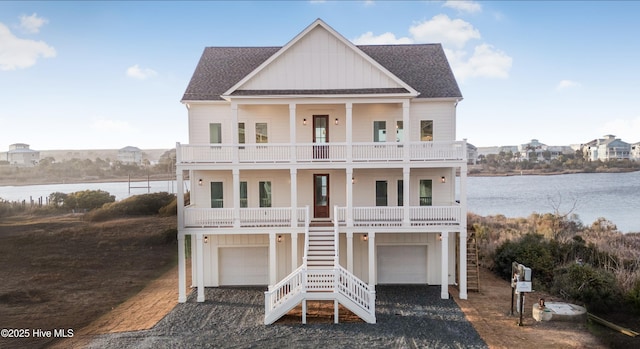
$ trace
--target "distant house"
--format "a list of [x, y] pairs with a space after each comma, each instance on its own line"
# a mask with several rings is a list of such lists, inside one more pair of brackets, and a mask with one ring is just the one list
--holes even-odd
[[[332, 300], [343, 305], [368, 322], [375, 322], [375, 286], [385, 284], [439, 285], [441, 298], [449, 298], [449, 285], [458, 285], [461, 299], [467, 297], [467, 226], [466, 222], [467, 142], [456, 140], [456, 107], [462, 96], [441, 44], [395, 45], [355, 45], [318, 18], [283, 47], [206, 47], [181, 102], [188, 108], [189, 144], [177, 144], [177, 188], [190, 187], [190, 206], [184, 206], [184, 196], [178, 193], [179, 303], [187, 300], [185, 244], [190, 236], [192, 281], [200, 303], [205, 301], [204, 288], [234, 285], [268, 285], [265, 295], [265, 325], [273, 322], [300, 303], [304, 308], [307, 299]], [[187, 184], [183, 178], [188, 171], [190, 180]]]
[[10, 165], [20, 167], [32, 167], [37, 165], [40, 159], [40, 152], [30, 149], [28, 144], [19, 143], [9, 145], [9, 151], [5, 153], [4, 160], [6, 160]]
[[566, 154], [573, 154], [574, 150], [569, 146], [549, 146], [540, 142], [536, 139], [532, 139], [529, 143], [522, 144], [518, 146], [518, 158], [541, 162], [556, 159], [561, 155]]
[[478, 158], [478, 148], [475, 146], [469, 143], [467, 143], [467, 158], [468, 164], [473, 165], [477, 164]]
[[636, 161], [640, 161], [640, 142], [636, 142], [638, 143], [631, 144], [630, 157], [631, 160]]
[[142, 150], [136, 147], [128, 146], [118, 150], [117, 160], [122, 163], [131, 164], [135, 164], [140, 165], [142, 162]]
[[592, 161], [599, 160], [603, 161], [614, 160], [619, 160], [630, 159], [631, 147], [629, 143], [624, 142], [620, 139], [615, 137], [615, 135], [605, 135], [604, 137], [587, 143], [583, 151], [587, 156], [588, 160]]

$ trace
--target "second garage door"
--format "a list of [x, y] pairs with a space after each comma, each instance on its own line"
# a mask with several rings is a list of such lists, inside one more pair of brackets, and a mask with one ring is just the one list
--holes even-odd
[[377, 284], [427, 284], [427, 246], [377, 246]]
[[219, 251], [220, 270], [219, 268], [220, 285], [268, 285], [268, 247], [223, 247]]

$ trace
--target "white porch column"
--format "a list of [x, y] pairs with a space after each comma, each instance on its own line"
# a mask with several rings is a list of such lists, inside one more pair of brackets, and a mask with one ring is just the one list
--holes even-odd
[[353, 106], [351, 102], [345, 103], [346, 121], [346, 136], [347, 150], [346, 148], [347, 163], [352, 163], [352, 149], [353, 131], [352, 108]]
[[376, 274], [376, 270], [375, 241], [375, 232], [371, 231], [372, 232], [368, 232], [368, 262], [369, 284], [371, 286], [375, 286], [377, 283]]
[[346, 243], [347, 265], [347, 270], [352, 273], [353, 273], [353, 232], [349, 231], [346, 234]]
[[183, 173], [182, 169], [178, 169], [176, 173], [176, 182], [177, 186], [176, 191], [177, 204], [178, 210], [177, 208], [178, 246], [178, 270], [179, 274], [178, 295], [178, 302], [182, 303], [186, 302], [186, 274], [185, 237], [182, 231], [184, 228], [184, 188]]
[[291, 213], [291, 227], [298, 227], [298, 216], [297, 205], [298, 207], [297, 199], [298, 195], [297, 190], [297, 169], [291, 167], [290, 172], [290, 183], [291, 181], [290, 191], [291, 195], [290, 200], [292, 212]]
[[459, 265], [459, 295], [460, 299], [467, 299], [467, 231], [466, 227], [462, 227], [459, 236], [459, 252], [460, 256]]
[[403, 149], [404, 161], [407, 162], [410, 160], [410, 135], [409, 130], [411, 129], [410, 120], [410, 103], [407, 99], [407, 101], [403, 101], [402, 106], [403, 110], [402, 114], [403, 124], [403, 132], [404, 136], [403, 143]]
[[186, 302], [186, 271], [185, 248], [185, 236], [179, 232], [178, 235], [178, 270], [179, 274], [178, 297], [178, 302], [182, 303]]
[[271, 232], [273, 233], [269, 233], [269, 286], [274, 286], [277, 282], [276, 253], [276, 233]]
[[[459, 287], [460, 287], [459, 295], [461, 299], [467, 299], [467, 240], [468, 236], [467, 231], [467, 164], [463, 164], [460, 168], [460, 195], [459, 193], [461, 215], [460, 220], [460, 283]], [[466, 140], [463, 145], [466, 154]]]
[[290, 151], [290, 159], [292, 163], [295, 163], [297, 158], [296, 149], [295, 145], [297, 140], [296, 131], [296, 104], [292, 103], [289, 106], [289, 111], [290, 133], [289, 137], [291, 146]]
[[238, 121], [239, 123], [238, 111], [238, 107], [237, 103], [233, 102], [231, 103], [232, 119], [231, 131], [232, 135], [232, 143], [234, 147], [233, 154], [233, 163], [239, 163], [239, 149], [238, 144], [239, 140]]
[[235, 167], [232, 171], [233, 191], [232, 198], [233, 196], [233, 219], [235, 228], [240, 228], [240, 182], [239, 169]]
[[205, 302], [204, 285], [204, 262], [203, 235], [198, 234], [196, 239], [197, 257], [197, 302]]
[[349, 167], [346, 170], [346, 205], [347, 203], [346, 212], [346, 227], [348, 228], [353, 226], [353, 191], [354, 179], [353, 168]]
[[292, 271], [298, 268], [299, 265], [298, 260], [298, 232], [296, 231], [291, 233], [291, 249]]
[[405, 226], [410, 226], [411, 221], [410, 214], [411, 209], [410, 200], [410, 192], [411, 194], [410, 185], [410, 167], [406, 166], [403, 169], [403, 222]]
[[441, 242], [441, 299], [449, 299], [448, 284], [448, 276], [449, 272], [448, 268], [449, 262], [448, 260], [449, 244], [448, 238], [449, 232], [444, 230], [441, 234], [442, 237]]

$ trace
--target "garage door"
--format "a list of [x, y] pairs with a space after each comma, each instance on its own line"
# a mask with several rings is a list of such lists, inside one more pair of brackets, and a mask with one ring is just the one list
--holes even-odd
[[427, 284], [427, 246], [377, 246], [377, 280], [378, 284]]
[[268, 247], [225, 247], [219, 249], [220, 269], [219, 273], [220, 279], [220, 285], [268, 285]]

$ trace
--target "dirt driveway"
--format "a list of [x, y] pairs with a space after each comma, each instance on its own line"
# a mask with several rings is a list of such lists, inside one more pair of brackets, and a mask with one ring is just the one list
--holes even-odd
[[[451, 294], [466, 318], [489, 348], [603, 348], [602, 344], [587, 331], [586, 324], [559, 322], [536, 322], [531, 316], [530, 309], [533, 301], [541, 297], [552, 298], [545, 294], [531, 293], [526, 301], [524, 326], [517, 326], [518, 317], [509, 315], [510, 305], [510, 288], [509, 284], [483, 269], [482, 274], [481, 292], [471, 292], [467, 300], [459, 300], [456, 288], [451, 288]], [[175, 268], [150, 285], [137, 295], [109, 314], [93, 323], [69, 341], [59, 343], [59, 348], [93, 346], [106, 342], [95, 341], [97, 334], [124, 332], [120, 335], [126, 337], [155, 336], [154, 332], [144, 330], [151, 328], [175, 307], [177, 296], [177, 279]], [[314, 324], [306, 326], [312, 329], [316, 322], [330, 325], [332, 320], [329, 312], [324, 319], [316, 317]], [[378, 325], [364, 325], [378, 332], [382, 329], [375, 326], [381, 326], [380, 320]], [[294, 321], [287, 321], [286, 326], [302, 327]], [[241, 312], [240, 318], [248, 317], [246, 309]], [[399, 337], [396, 347], [404, 347]], [[139, 314], [147, 314], [142, 322]], [[207, 306], [197, 303], [189, 306]], [[260, 307], [255, 311], [264, 311]], [[349, 323], [343, 326], [354, 326]]]

